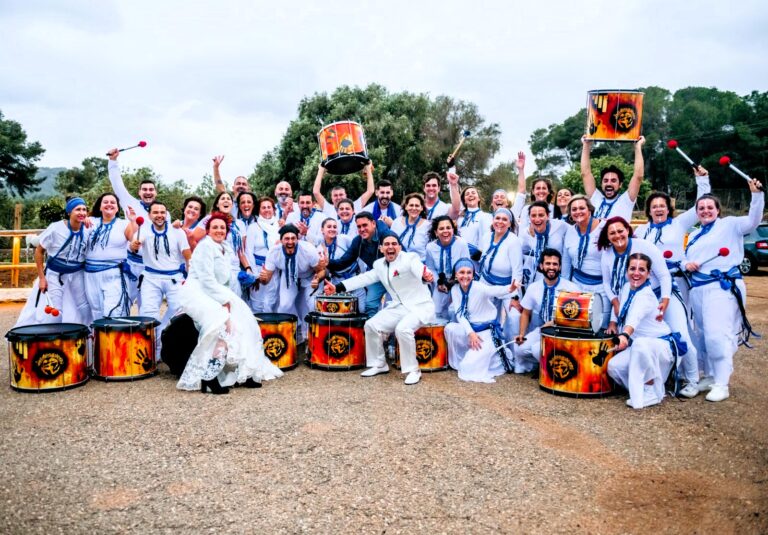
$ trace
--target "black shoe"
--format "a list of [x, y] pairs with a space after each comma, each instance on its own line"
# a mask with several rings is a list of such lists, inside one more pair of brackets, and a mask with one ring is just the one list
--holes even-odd
[[263, 383], [255, 381], [254, 379], [249, 377], [243, 384], [244, 387], [249, 388], [261, 388]]
[[223, 394], [229, 394], [229, 387], [223, 387], [219, 382], [217, 377], [209, 381], [201, 380], [201, 392], [206, 393], [209, 389], [212, 394], [218, 395]]

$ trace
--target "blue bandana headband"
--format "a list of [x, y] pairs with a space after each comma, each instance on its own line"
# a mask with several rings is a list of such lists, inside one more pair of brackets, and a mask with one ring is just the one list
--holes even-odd
[[460, 268], [465, 267], [471, 268], [474, 272], [475, 267], [473, 262], [471, 259], [464, 257], [456, 261], [453, 267], [453, 272], [456, 273]]
[[77, 207], [81, 205], [86, 206], [85, 202], [82, 198], [78, 197], [74, 197], [69, 200], [66, 204], [65, 210], [67, 215], [71, 214], [72, 211]]
[[507, 216], [508, 217], [510, 221], [514, 221], [514, 219], [510, 210], [506, 208], [498, 208], [493, 213], [494, 217], [497, 215], [502, 214]]

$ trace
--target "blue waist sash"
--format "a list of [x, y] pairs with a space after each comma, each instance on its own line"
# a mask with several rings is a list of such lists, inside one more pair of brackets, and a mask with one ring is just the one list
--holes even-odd
[[113, 269], [120, 269], [121, 273], [126, 275], [131, 281], [138, 281], [137, 277], [133, 274], [128, 264], [127, 260], [115, 261], [117, 260], [86, 260], [85, 265], [85, 269], [86, 273], [97, 273]]
[[258, 255], [254, 254], [253, 256], [255, 265], [258, 266], [262, 266], [264, 265], [266, 260], [266, 256]]
[[594, 275], [586, 273], [581, 270], [574, 268], [572, 271], [572, 278], [581, 284], [592, 286], [602, 284], [603, 280], [601, 275]]
[[132, 262], [140, 264], [143, 264], [143, 258], [141, 255], [128, 250], [127, 258]]
[[486, 280], [489, 284], [497, 286], [503, 286], [510, 285], [512, 281], [512, 276], [504, 277], [497, 276], [487, 271], [485, 271], [481, 274], [481, 278]]
[[184, 270], [181, 269], [181, 267], [173, 270], [161, 270], [149, 267], [150, 266], [145, 266], [144, 270], [146, 274], [147, 273], [163, 275], [169, 275], [184, 274]]
[[82, 270], [86, 267], [84, 263], [72, 263], [66, 262], [55, 257], [50, 257], [46, 264], [46, 271], [48, 270], [56, 272], [60, 274], [71, 274]]
[[513, 368], [506, 357], [506, 352], [503, 348], [504, 342], [503, 334], [500, 323], [497, 319], [495, 319], [490, 321], [481, 323], [476, 323], [470, 322], [470, 325], [474, 332], [481, 332], [490, 329], [492, 339], [506, 372], [512, 372]]
[[673, 332], [667, 335], [659, 337], [660, 339], [665, 340], [669, 343], [672, 354], [677, 358], [686, 355], [688, 351], [688, 347], [686, 342], [682, 340], [681, 334], [678, 332]]

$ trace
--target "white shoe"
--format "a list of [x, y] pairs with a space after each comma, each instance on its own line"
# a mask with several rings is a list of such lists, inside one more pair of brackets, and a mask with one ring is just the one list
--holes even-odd
[[726, 385], [720, 385], [714, 384], [711, 388], [705, 399], [711, 402], [717, 402], [725, 400], [729, 397], [729, 387]]
[[[645, 385], [643, 393], [643, 402], [640, 408], [646, 408], [655, 405], [659, 404], [661, 400], [657, 395], [652, 385]], [[626, 401], [627, 406], [633, 407], [632, 406], [631, 398]]]
[[421, 377], [421, 372], [422, 371], [418, 370], [417, 371], [409, 372], [404, 381], [406, 385], [412, 385], [416, 384], [420, 381]]
[[693, 398], [697, 396], [700, 392], [699, 385], [696, 383], [688, 383], [679, 391], [679, 395], [688, 398]]
[[711, 388], [714, 383], [714, 378], [710, 376], [706, 376], [699, 379], [698, 386], [699, 392], [703, 392], [707, 391]]
[[389, 373], [389, 368], [387, 364], [382, 365], [384, 366], [376, 367], [372, 367], [367, 369], [361, 373], [361, 377], [372, 377], [380, 374]]

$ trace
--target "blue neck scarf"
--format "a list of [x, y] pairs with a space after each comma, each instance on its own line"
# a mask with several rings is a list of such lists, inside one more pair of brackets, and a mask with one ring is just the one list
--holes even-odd
[[166, 254], [170, 257], [170, 249], [169, 242], [167, 234], [167, 222], [164, 224], [162, 232], [158, 233], [155, 229], [154, 224], [151, 224], [150, 227], [154, 236], [154, 240], [153, 244], [154, 246], [155, 258], [158, 259], [161, 243], [161, 239]]
[[660, 241], [664, 227], [672, 224], [672, 218], [667, 218], [665, 221], [657, 224], [653, 223], [649, 223], [649, 225], [644, 235], [644, 239], [648, 239], [648, 237], [652, 230], [655, 230], [656, 232], [653, 242], [655, 244], [664, 243]]
[[619, 196], [617, 196], [614, 200], [608, 201], [603, 195], [603, 199], [595, 215], [596, 217], [601, 218], [607, 218], [612, 210], [613, 207], [617, 200], [618, 200]]
[[285, 257], [285, 270], [286, 287], [289, 289], [292, 281], [295, 283], [297, 281], [296, 264], [296, 249], [294, 253], [289, 255], [286, 251], [283, 245], [283, 253]]
[[591, 230], [592, 230], [593, 216], [590, 216], [586, 232], [582, 234], [578, 225], [575, 225], [575, 228], [579, 237], [579, 242], [577, 256], [577, 261], [576, 265], [577, 269], [581, 269], [582, 265], [587, 253], [589, 244], [589, 238]]
[[447, 278], [451, 278], [453, 276], [452, 247], [455, 242], [456, 237], [453, 236], [449, 244], [444, 246], [438, 239], [437, 243], [440, 248], [440, 253], [439, 272], [445, 274]]
[[313, 209], [310, 212], [309, 216], [305, 217], [300, 214], [300, 221], [306, 225], [309, 226], [312, 218], [315, 214], [317, 210]]
[[479, 208], [473, 211], [467, 209], [465, 212], [464, 218], [462, 221], [460, 228], [466, 227], [470, 224], [475, 222], [475, 216], [480, 212]]
[[232, 245], [235, 255], [237, 255], [238, 251], [242, 248], [242, 237], [240, 232], [237, 226], [235, 221], [233, 221], [230, 226], [230, 236]]
[[439, 198], [437, 200], [433, 206], [427, 211], [427, 215], [426, 218], [430, 221], [433, 217], [434, 211], [441, 202]]
[[103, 218], [99, 218], [99, 226], [92, 232], [89, 247], [90, 250], [95, 250], [96, 245], [100, 245], [102, 249], [106, 248], [110, 238], [111, 231], [117, 218], [115, 218], [107, 224], [103, 223]]
[[[490, 244], [488, 249], [480, 260], [479, 273], [491, 273], [493, 262], [500, 247], [510, 233], [512, 231], [507, 230], [499, 241], [498, 243], [494, 243], [496, 232], [492, 232], [490, 240]], [[484, 268], [486, 258], [488, 258], [488, 262], [487, 269]]]
[[336, 250], [337, 243], [337, 239], [333, 238], [332, 242], [329, 244], [325, 244], [328, 251], [328, 258], [329, 260], [334, 259], [334, 255]]
[[686, 254], [692, 245], [693, 246], [699, 238], [709, 233], [718, 219], [716, 219], [706, 225], [702, 225], [699, 233], [690, 240], [688, 242], [685, 248]]
[[344, 235], [348, 235], [353, 220], [352, 217], [349, 221], [345, 222], [338, 220], [341, 225], [341, 234]]
[[[373, 209], [373, 215], [375, 220], [379, 220], [382, 214], [381, 208], [380, 208], [378, 199], [374, 202]], [[387, 206], [387, 210], [386, 215], [391, 219], [395, 219], [396, 215], [394, 207], [391, 202]]]
[[614, 294], [618, 295], [626, 281], [626, 271], [628, 259], [631, 252], [632, 244], [632, 238], [629, 238], [624, 254], [618, 254], [614, 248], [614, 253], [615, 257], [612, 269], [611, 282], [611, 288]]
[[466, 291], [463, 290], [459, 284], [459, 289], [461, 293], [461, 303], [456, 316], [468, 318], [466, 319], [469, 320], [469, 315], [468, 304], [469, 294], [473, 281], [470, 281]]
[[621, 308], [620, 312], [618, 316], [618, 320], [619, 328], [622, 328], [625, 324], [629, 310], [636, 294], [643, 289], [650, 286], [650, 281], [646, 280], [646, 282], [636, 289], [630, 289], [627, 298], [623, 304]]
[[400, 234], [399, 238], [401, 243], [404, 243], [404, 238], [410, 231], [410, 236], [407, 241], [407, 244], [405, 244], [404, 248], [407, 252], [411, 248], [413, 243], [417, 226], [420, 221], [421, 217], [419, 215], [416, 220], [413, 224], [408, 224], [408, 217], [404, 216], [406, 227], [404, 231]]
[[557, 287], [561, 279], [560, 279], [559, 275], [554, 285], [550, 287], [546, 282], [546, 280], [543, 281], [543, 290], [541, 306], [539, 313], [539, 316], [542, 324], [551, 321], [553, 312], [555, 295]]

